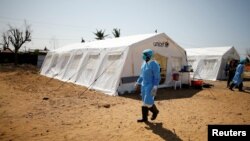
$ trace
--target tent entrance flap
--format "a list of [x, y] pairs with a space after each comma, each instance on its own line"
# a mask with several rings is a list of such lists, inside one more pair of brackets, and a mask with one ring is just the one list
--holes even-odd
[[154, 57], [157, 62], [158, 62], [160, 66], [160, 70], [161, 76], [160, 84], [163, 84], [164, 83], [166, 79], [167, 69], [167, 62], [168, 58], [165, 56], [163, 56], [157, 53], [155, 53]]

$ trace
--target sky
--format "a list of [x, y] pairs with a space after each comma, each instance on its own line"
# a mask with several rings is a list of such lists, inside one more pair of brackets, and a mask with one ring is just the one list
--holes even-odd
[[112, 31], [115, 27], [121, 30], [121, 36], [126, 36], [140, 34], [154, 33], [157, 28], [158, 33], [164, 32], [178, 44], [183, 48], [200, 47], [234, 46], [241, 56], [245, 56], [247, 50], [250, 50], [250, 0], [0, 0], [0, 34], [8, 30], [8, 24], [19, 28], [23, 27], [24, 21], [31, 25], [32, 35], [32, 41], [25, 44], [23, 48], [42, 49], [46, 47], [51, 50], [73, 43], [80, 42], [82, 38], [86, 41], [92, 41], [96, 39], [93, 33], [97, 30], [105, 30], [105, 33], [109, 35], [108, 38], [113, 38]]

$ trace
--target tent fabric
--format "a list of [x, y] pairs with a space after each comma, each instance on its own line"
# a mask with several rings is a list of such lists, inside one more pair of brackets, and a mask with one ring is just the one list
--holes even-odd
[[[164, 33], [154, 34], [147, 34], [130, 36], [89, 42], [73, 44], [51, 51], [47, 55], [41, 69], [41, 75], [61, 80], [62, 81], [70, 82], [103, 92], [103, 93], [111, 95], [116, 95], [119, 93], [131, 92], [134, 88], [134, 84], [140, 73], [140, 67], [143, 61], [141, 57], [143, 50], [150, 48], [159, 56], [163, 59], [162, 67], [166, 67], [162, 74], [166, 76], [166, 80], [161, 85], [161, 87], [165, 87], [172, 86], [171, 76], [174, 71], [180, 70], [183, 65], [187, 65], [187, 57], [184, 49], [178, 45]], [[187, 77], [185, 81], [189, 80]]]
[[226, 77], [224, 69], [226, 65], [229, 61], [233, 59], [237, 60], [241, 59], [238, 53], [233, 46], [229, 46], [227, 47], [217, 47], [197, 48], [186, 48], [187, 56], [189, 65], [191, 65], [194, 71], [193, 75], [191, 76], [194, 80], [195, 79], [213, 80], [211, 81], [227, 79], [226, 78]]

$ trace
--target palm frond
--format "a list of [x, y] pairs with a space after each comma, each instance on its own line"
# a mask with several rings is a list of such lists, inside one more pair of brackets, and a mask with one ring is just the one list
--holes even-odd
[[104, 38], [108, 36], [109, 35], [105, 35], [105, 30], [97, 30], [96, 28], [96, 33], [94, 33], [96, 37], [95, 39], [100, 40], [106, 39]]
[[116, 39], [117, 38], [120, 37], [120, 29], [114, 28], [112, 33]]

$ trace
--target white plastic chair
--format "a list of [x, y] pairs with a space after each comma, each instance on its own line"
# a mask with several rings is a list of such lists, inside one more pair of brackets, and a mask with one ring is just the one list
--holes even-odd
[[178, 85], [179, 85], [180, 88], [182, 88], [181, 75], [178, 73], [174, 73], [173, 72], [172, 77], [174, 83], [174, 87], [175, 91]]

